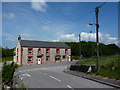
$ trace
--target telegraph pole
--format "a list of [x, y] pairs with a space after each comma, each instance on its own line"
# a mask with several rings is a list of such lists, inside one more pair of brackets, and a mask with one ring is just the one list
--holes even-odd
[[97, 54], [96, 66], [97, 72], [99, 68], [99, 39], [98, 28], [99, 30], [98, 18], [99, 8], [101, 8], [97, 6], [95, 9], [96, 19], [96, 40], [97, 46], [96, 50]]
[[81, 60], [81, 37], [79, 33], [79, 48], [80, 58]]

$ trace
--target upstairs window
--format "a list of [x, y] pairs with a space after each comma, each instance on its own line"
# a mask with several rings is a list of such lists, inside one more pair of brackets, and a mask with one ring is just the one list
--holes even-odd
[[39, 47], [38, 52], [38, 54], [41, 54], [41, 49]]
[[32, 48], [28, 48], [28, 53], [32, 53], [33, 52]]
[[68, 54], [68, 49], [65, 49], [65, 54]]
[[46, 54], [49, 53], [50, 53], [50, 49], [48, 47], [46, 50]]
[[56, 49], [56, 53], [59, 54], [60, 53], [60, 49]]

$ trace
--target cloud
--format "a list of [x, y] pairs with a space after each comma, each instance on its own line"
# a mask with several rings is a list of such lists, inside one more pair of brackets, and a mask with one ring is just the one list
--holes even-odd
[[32, 0], [31, 7], [33, 9], [36, 11], [38, 11], [45, 12], [46, 10], [47, 5], [45, 1], [46, 0], [40, 0], [40, 2], [35, 2], [35, 0]]
[[[117, 37], [111, 37], [110, 34], [102, 33], [99, 32], [99, 40], [101, 43], [108, 44], [112, 44], [113, 43], [118, 44], [118, 40]], [[81, 35], [81, 39], [85, 41], [96, 41], [96, 33], [90, 33], [82, 32]]]
[[59, 35], [58, 40], [52, 40], [54, 41], [58, 41], [69, 42], [73, 42], [78, 41], [78, 38], [74, 36], [76, 35], [74, 34], [65, 34], [63, 35]]
[[[117, 37], [111, 37], [110, 34], [102, 33], [99, 32], [99, 42], [106, 44], [113, 44], [113, 43], [117, 45], [118, 45], [118, 41]], [[79, 41], [79, 37], [77, 36], [74, 35], [76, 34], [61, 34], [60, 36], [59, 34], [56, 40], [51, 40], [57, 42], [59, 41], [68, 42], [78, 42]], [[95, 43], [96, 39], [96, 33], [91, 33], [81, 32], [80, 36], [81, 34], [81, 40], [84, 41], [94, 41]]]
[[15, 18], [15, 14], [13, 13], [3, 13], [3, 18], [10, 19], [11, 19]]

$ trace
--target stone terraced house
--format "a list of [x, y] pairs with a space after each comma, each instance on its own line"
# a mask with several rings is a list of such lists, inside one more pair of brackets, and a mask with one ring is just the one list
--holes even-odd
[[53, 42], [40, 41], [26, 40], [22, 40], [20, 35], [19, 34], [18, 41], [17, 45], [14, 51], [14, 62], [21, 66], [24, 65], [40, 64], [48, 63], [53, 62], [51, 63], [66, 61], [71, 61], [71, 48], [67, 45], [65, 43]]

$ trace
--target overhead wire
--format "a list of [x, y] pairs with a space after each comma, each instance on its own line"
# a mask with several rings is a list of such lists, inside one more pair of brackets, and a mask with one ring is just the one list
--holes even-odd
[[69, 25], [74, 24], [74, 23], [79, 21], [88, 15], [92, 13], [94, 9], [91, 10], [80, 17], [77, 18], [73, 21], [61, 28], [62, 29], [64, 29], [68, 27]]

